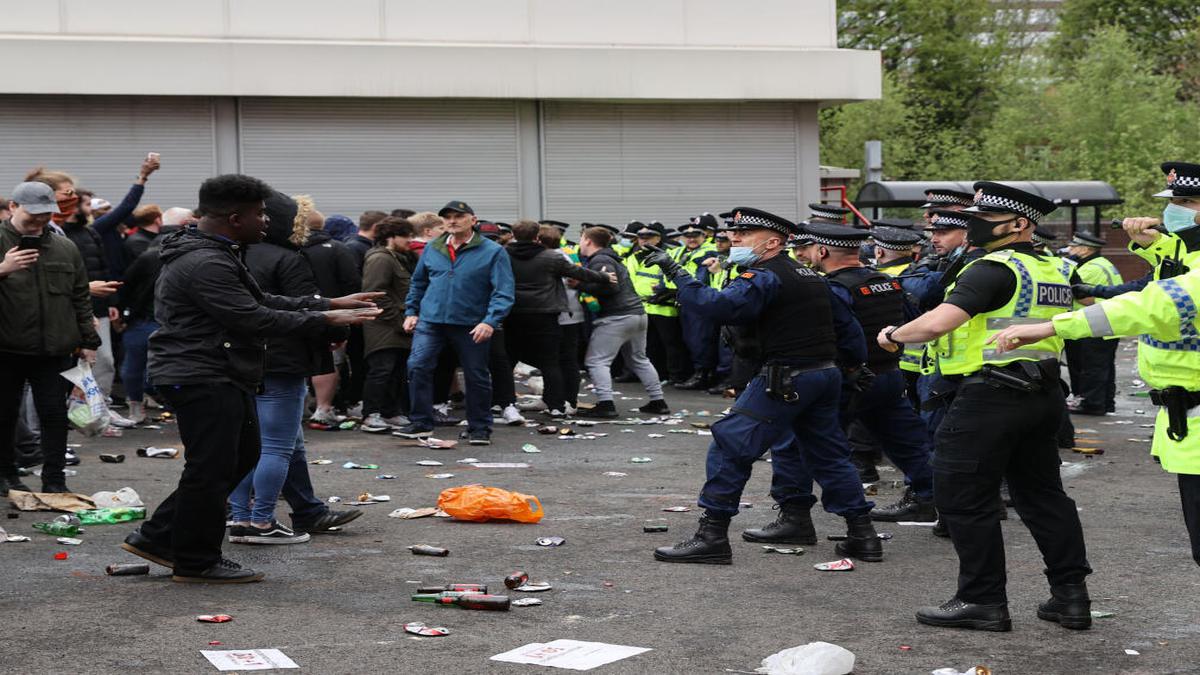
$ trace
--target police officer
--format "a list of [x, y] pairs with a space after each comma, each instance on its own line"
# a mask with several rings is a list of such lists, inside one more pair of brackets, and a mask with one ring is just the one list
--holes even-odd
[[[1077, 396], [1077, 402], [1073, 405], [1067, 407], [1072, 414], [1099, 415], [1115, 411], [1115, 360], [1119, 341], [1100, 338], [1084, 338], [1067, 342], [1067, 353], [1072, 392]], [[1105, 243], [1102, 238], [1083, 232], [1077, 232], [1067, 245], [1068, 253], [1077, 265], [1075, 269], [1082, 283], [1094, 285], [1112, 286], [1124, 283], [1122, 276], [1113, 263], [1100, 254]]]
[[577, 246], [577, 242], [571, 241], [566, 238], [566, 233], [569, 228], [569, 224], [561, 221], [553, 220], [540, 220], [539, 225], [548, 225], [554, 227], [559, 231], [561, 242], [560, 247], [565, 250], [568, 249], [573, 252]]
[[960, 558], [956, 596], [939, 607], [921, 608], [916, 620], [929, 625], [996, 631], [1011, 631], [1005, 588], [1006, 578], [998, 496], [1001, 480], [1006, 476], [1017, 510], [1041, 550], [1052, 592], [1052, 612], [1038, 615], [1069, 628], [1089, 628], [1092, 622], [1085, 579], [1090, 570], [1076, 506], [1062, 488], [1056, 434], [1065, 404], [1058, 378], [1061, 338], [1047, 338], [1001, 354], [986, 340], [1007, 326], [1039, 319], [1045, 320], [1070, 309], [1074, 298], [1057, 262], [1034, 254], [1031, 238], [1036, 221], [1056, 209], [1052, 201], [994, 182], [978, 182], [968, 227], [968, 240], [988, 253], [962, 270], [941, 305], [906, 325], [885, 328], [876, 336], [880, 346], [896, 350], [904, 343], [933, 340], [941, 375], [959, 380], [957, 393], [937, 434], [934, 459], [935, 503]]
[[[1157, 414], [1151, 452], [1165, 471], [1177, 474], [1182, 505], [1194, 560], [1200, 565], [1200, 314], [1196, 313], [1200, 295], [1200, 268], [1183, 275], [1150, 283], [1144, 290], [1101, 301], [1083, 309], [1053, 317], [1052, 323], [1012, 326], [991, 337], [997, 350], [1023, 349], [1026, 345], [1050, 338], [1080, 339], [1140, 335], [1138, 354], [1139, 373], [1151, 387], [1151, 400], [1161, 408]], [[1194, 218], [1200, 219], [1200, 187], [1199, 183], [1194, 189]]]
[[[884, 349], [873, 341], [867, 345], [867, 367], [874, 378], [863, 378], [851, 388], [856, 390], [844, 408], [843, 427], [855, 422], [862, 425], [888, 458], [904, 473], [910, 485], [899, 502], [890, 506], [875, 509], [871, 513], [873, 520], [932, 522], [938, 520], [932, 496], [933, 489], [928, 432], [905, 394], [906, 384], [899, 369], [900, 353]], [[824, 274], [834, 293], [851, 306], [855, 317], [866, 335], [875, 335], [886, 326], [897, 325], [914, 316], [916, 312], [909, 309], [899, 282], [890, 276], [862, 265], [857, 252], [871, 235], [867, 231], [839, 225], [814, 223], [805, 227], [805, 231], [813, 238], [817, 255], [813, 257], [814, 266]]]
[[1145, 260], [1153, 267], [1155, 279], [1170, 278], [1200, 266], [1200, 220], [1195, 216], [1198, 197], [1196, 190], [1200, 183], [1200, 164], [1168, 161], [1160, 166], [1167, 179], [1167, 188], [1153, 196], [1170, 199], [1160, 218], [1148, 217], [1125, 218], [1122, 224], [1130, 239], [1129, 250]]
[[737, 513], [741, 494], [756, 459], [791, 432], [798, 440], [773, 456], [773, 472], [796, 475], [809, 471], [822, 486], [824, 507], [848, 520], [848, 539], [837, 546], [839, 554], [870, 561], [882, 560], [882, 547], [869, 517], [870, 507], [849, 457], [846, 442], [838, 422], [838, 398], [842, 377], [836, 359], [859, 366], [865, 358], [865, 344], [856, 341], [861, 329], [819, 275], [783, 255], [788, 236], [797, 229], [793, 223], [764, 211], [744, 207], [735, 209], [730, 259], [744, 270], [720, 293], [683, 272], [670, 256], [658, 251], [647, 257], [647, 263], [661, 266], [665, 275], [678, 283], [680, 303], [717, 322], [738, 325], [742, 340], [755, 343], [762, 369], [738, 398], [730, 413], [712, 426], [713, 441], [709, 449], [707, 479], [697, 502], [706, 509], [695, 536], [678, 544], [657, 549], [654, 557], [660, 561], [730, 564], [732, 556], [727, 533], [731, 518]]
[[655, 266], [647, 264], [644, 260], [648, 252], [662, 245], [666, 230], [661, 223], [653, 221], [637, 230], [637, 249], [625, 258], [625, 264], [636, 292], [642, 299], [649, 321], [647, 340], [647, 350], [649, 357], [660, 376], [666, 375], [671, 382], [683, 382], [690, 377], [690, 365], [683, 339], [679, 319], [679, 308], [675, 300], [676, 289], [674, 283]]
[[914, 263], [914, 250], [922, 244], [923, 238], [920, 234], [906, 229], [879, 225], [879, 221], [875, 221], [875, 225], [871, 230], [871, 239], [873, 239], [875, 267], [878, 271], [893, 276], [899, 276], [906, 273]]
[[[731, 390], [741, 390], [749, 380], [749, 369], [736, 367], [738, 359], [734, 353], [730, 343], [723, 336], [721, 327], [717, 325], [717, 365], [715, 383], [706, 391], [710, 395], [724, 395]], [[709, 286], [715, 290], [719, 291], [726, 287], [739, 273], [737, 266], [728, 260], [731, 245], [728, 232], [723, 230], [716, 230], [713, 236], [716, 255], [705, 260], [704, 264], [707, 270], [707, 281]], [[729, 218], [728, 224], [732, 224], [732, 213], [720, 214]]]
[[[691, 359], [693, 369], [691, 377], [674, 385], [677, 389], [690, 390], [706, 389], [713, 384], [717, 365], [717, 326], [710, 321], [681, 306], [679, 315], [682, 336]], [[697, 215], [686, 224], [679, 227], [685, 244], [673, 251], [671, 255], [684, 270], [704, 283], [708, 284], [709, 270], [705, 263], [717, 255], [716, 245], [708, 240], [708, 233], [700, 224], [702, 217]]]

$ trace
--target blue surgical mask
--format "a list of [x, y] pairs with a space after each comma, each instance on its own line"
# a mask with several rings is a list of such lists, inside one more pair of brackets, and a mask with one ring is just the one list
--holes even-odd
[[754, 251], [756, 247], [734, 246], [729, 249], [728, 260], [731, 264], [746, 266], [754, 264], [759, 258], [759, 254]]
[[1177, 204], [1171, 203], [1166, 206], [1163, 212], [1162, 219], [1164, 225], [1169, 232], [1177, 232], [1181, 230], [1196, 226], [1196, 220], [1197, 212], [1191, 209]]

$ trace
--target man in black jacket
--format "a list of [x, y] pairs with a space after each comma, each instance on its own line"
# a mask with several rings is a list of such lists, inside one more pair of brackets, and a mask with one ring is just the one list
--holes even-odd
[[595, 284], [602, 288], [617, 282], [615, 272], [604, 273], [576, 266], [559, 250], [546, 249], [538, 240], [540, 224], [530, 220], [520, 220], [512, 226], [514, 240], [506, 248], [511, 261], [515, 285], [514, 305], [504, 323], [507, 350], [511, 360], [519, 360], [536, 367], [541, 371], [544, 381], [543, 399], [551, 416], [564, 416], [564, 379], [558, 366], [561, 337], [558, 314], [566, 309], [566, 293], [561, 280], [565, 277]]
[[600, 304], [600, 312], [595, 316], [585, 361], [594, 386], [597, 403], [592, 409], [580, 409], [578, 417], [617, 418], [618, 414], [613, 401], [611, 365], [619, 352], [623, 355], [626, 364], [642, 383], [651, 400], [638, 410], [650, 414], [666, 414], [670, 412], [664, 400], [662, 385], [657, 372], [646, 355], [647, 316], [641, 299], [634, 290], [628, 271], [611, 248], [612, 233], [601, 227], [592, 227], [584, 231], [580, 240], [580, 254], [587, 259], [586, 266], [589, 270], [617, 274], [616, 284], [595, 285], [586, 283], [580, 285], [581, 289], [596, 296]]
[[160, 245], [163, 266], [156, 291], [155, 315], [161, 327], [150, 339], [150, 379], [176, 413], [186, 458], [178, 488], [160, 504], [153, 516], [127, 537], [121, 548], [174, 570], [173, 581], [203, 583], [242, 583], [262, 580], [263, 575], [223, 558], [221, 550], [225, 518], [225, 502], [231, 488], [257, 463], [260, 442], [254, 394], [263, 376], [264, 336], [299, 334], [320, 335], [331, 325], [349, 325], [372, 319], [379, 312], [358, 295], [335, 299], [282, 297], [263, 293], [243, 263], [244, 248], [263, 239], [266, 231], [265, 200], [273, 190], [260, 180], [242, 175], [225, 175], [206, 180], [199, 190], [199, 226], [167, 236]]
[[44, 492], [68, 492], [64, 475], [67, 434], [66, 384], [59, 374], [72, 365], [71, 355], [80, 350], [87, 361], [93, 361], [101, 340], [95, 330], [88, 294], [88, 276], [78, 249], [65, 238], [51, 233], [48, 228], [53, 213], [59, 212], [53, 189], [41, 182], [28, 182], [18, 185], [12, 192], [12, 220], [0, 222], [0, 405], [0, 497], [11, 489], [27, 491], [16, 470], [13, 449], [15, 428], [26, 382], [30, 383], [35, 408], [40, 418], [43, 459], [42, 480]]

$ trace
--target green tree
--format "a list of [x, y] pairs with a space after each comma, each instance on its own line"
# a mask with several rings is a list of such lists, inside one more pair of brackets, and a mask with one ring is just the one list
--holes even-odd
[[[1133, 47], [1152, 62], [1154, 70], [1160, 74], [1178, 75], [1191, 71], [1193, 78], [1200, 62], [1197, 57], [1200, 35], [1200, 3], [1189, 0], [1066, 0], [1060, 9], [1056, 36], [1051, 46], [1056, 61], [1069, 67], [1082, 54], [1088, 51], [1088, 45], [1102, 28], [1113, 26], [1121, 27], [1129, 36]], [[1200, 96], [1200, 83], [1193, 82], [1179, 93], [1194, 100]]]
[[1084, 51], [1075, 59], [1070, 74], [1042, 86], [1027, 79], [1023, 89], [1010, 90], [993, 119], [981, 151], [983, 175], [1006, 178], [1061, 180], [1099, 179], [1111, 183], [1126, 201], [1125, 212], [1152, 213], [1163, 207], [1161, 201], [1150, 197], [1164, 182], [1157, 165], [1166, 160], [1196, 157], [1200, 152], [1196, 105], [1178, 100], [1179, 80], [1155, 73], [1153, 60], [1141, 53], [1130, 36], [1118, 26], [1095, 30]]

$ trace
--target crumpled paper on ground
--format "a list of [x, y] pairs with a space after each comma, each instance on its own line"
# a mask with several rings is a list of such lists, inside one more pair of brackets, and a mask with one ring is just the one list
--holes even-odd
[[72, 493], [44, 493], [10, 490], [8, 496], [11, 503], [18, 509], [22, 511], [61, 511], [74, 513], [78, 511], [96, 509], [96, 504], [89, 496]]

